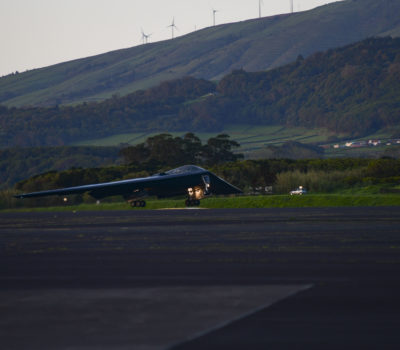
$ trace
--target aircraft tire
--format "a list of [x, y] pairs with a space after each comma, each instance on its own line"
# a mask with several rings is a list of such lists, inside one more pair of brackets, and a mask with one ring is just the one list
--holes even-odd
[[139, 201], [134, 201], [130, 202], [131, 207], [144, 207], [146, 206], [146, 202], [143, 200], [137, 200]]
[[185, 202], [186, 207], [190, 207], [199, 206], [200, 204], [200, 200], [192, 199], [187, 199]]

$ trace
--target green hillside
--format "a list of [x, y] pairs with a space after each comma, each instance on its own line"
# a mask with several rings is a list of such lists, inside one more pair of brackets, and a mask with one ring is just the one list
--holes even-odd
[[[322, 143], [335, 138], [347, 136], [357, 138], [373, 134], [381, 130], [390, 137], [396, 138], [400, 136], [400, 38], [372, 38], [348, 46], [312, 55], [305, 59], [300, 57], [293, 63], [264, 72], [247, 72], [243, 70], [236, 70], [222, 78], [217, 85], [209, 81], [187, 77], [162, 83], [155, 87], [99, 102], [85, 103], [73, 106], [9, 108], [0, 106], [0, 147], [10, 147], [55, 146], [77, 144], [108, 145], [122, 143], [137, 143], [141, 137], [162, 132], [178, 132], [215, 133], [224, 131], [229, 133], [249, 150], [253, 147], [247, 141], [256, 143], [276, 144], [291, 140], [309, 143], [316, 142]], [[95, 141], [91, 143], [87, 140], [102, 140], [112, 136], [119, 142]], [[261, 129], [248, 133], [242, 131], [253, 127]], [[121, 134], [131, 134], [127, 138], [114, 136]], [[271, 126], [281, 126], [273, 130], [263, 129]], [[295, 131], [286, 131], [281, 127], [290, 128]], [[300, 127], [304, 131], [296, 131]]]
[[319, 7], [313, 10], [287, 15], [282, 15], [211, 27], [171, 40], [148, 44], [64, 63], [0, 78], [0, 104], [11, 106], [32, 105], [53, 105], [102, 100], [116, 94], [125, 95], [134, 91], [154, 86], [163, 81], [174, 79], [187, 75], [216, 81], [234, 69], [242, 68], [247, 71], [256, 71], [265, 70], [291, 62], [300, 54], [305, 57], [315, 52], [341, 46], [373, 36], [400, 35], [400, 24], [398, 17], [400, 10], [400, 2], [396, 0], [348, 0]]
[[306, 59], [299, 57], [294, 63], [266, 72], [246, 72], [242, 70], [235, 71], [223, 78], [218, 85], [217, 90], [218, 94], [211, 108], [202, 112], [205, 116], [212, 108], [220, 123], [227, 122], [233, 123], [245, 120], [254, 125], [266, 124], [271, 125], [301, 126], [310, 128], [323, 127], [337, 133], [347, 133], [353, 137], [357, 137], [372, 133], [381, 128], [390, 128], [396, 137], [400, 130], [400, 39], [385, 38], [379, 39], [372, 38], [345, 47], [312, 55]]

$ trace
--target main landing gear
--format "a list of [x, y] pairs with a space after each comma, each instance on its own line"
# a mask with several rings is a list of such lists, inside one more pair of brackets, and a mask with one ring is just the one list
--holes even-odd
[[200, 204], [200, 200], [194, 199], [188, 199], [185, 201], [185, 205], [188, 207], [192, 207], [201, 205]]
[[134, 200], [136, 201], [131, 201], [130, 204], [132, 207], [144, 207], [146, 206], [146, 202], [143, 200]]
[[192, 207], [199, 206], [200, 204], [200, 199], [204, 198], [204, 189], [201, 187], [197, 186], [193, 188], [188, 188], [188, 198], [185, 202], [185, 205], [188, 207]]

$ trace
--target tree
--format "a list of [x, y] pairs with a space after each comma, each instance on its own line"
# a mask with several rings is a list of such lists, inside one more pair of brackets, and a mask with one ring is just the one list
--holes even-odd
[[207, 143], [203, 148], [203, 152], [202, 153], [205, 164], [209, 165], [213, 165], [222, 163], [226, 162], [235, 161], [241, 158], [243, 158], [243, 154], [234, 154], [231, 148], [237, 148], [241, 146], [235, 141], [228, 139], [231, 137], [226, 134], [220, 134], [214, 138], [210, 138]]
[[221, 134], [214, 138], [210, 138], [206, 145], [202, 145], [201, 141], [194, 133], [186, 133], [183, 138], [179, 137], [174, 137], [169, 134], [161, 134], [150, 137], [143, 143], [133, 146], [126, 147], [120, 151], [120, 155], [124, 158], [124, 163], [136, 165], [139, 169], [148, 171], [150, 164], [152, 169], [156, 167], [173, 167], [185, 164], [213, 165], [225, 162], [234, 161], [243, 157], [241, 154], [234, 154], [232, 149], [241, 146], [235, 141], [229, 140], [229, 135]]

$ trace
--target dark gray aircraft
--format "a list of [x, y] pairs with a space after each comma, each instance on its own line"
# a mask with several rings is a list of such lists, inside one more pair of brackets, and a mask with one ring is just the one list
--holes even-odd
[[15, 198], [30, 198], [57, 195], [62, 196], [87, 193], [98, 200], [108, 196], [122, 195], [133, 207], [144, 207], [146, 203], [142, 198], [148, 196], [156, 196], [159, 198], [163, 198], [183, 195], [187, 194], [186, 206], [196, 206], [200, 204], [200, 200], [206, 196], [212, 194], [218, 195], [237, 194], [243, 193], [242, 191], [209, 171], [194, 165], [187, 165], [148, 177], [104, 183], [94, 184], [51, 190], [16, 195]]

